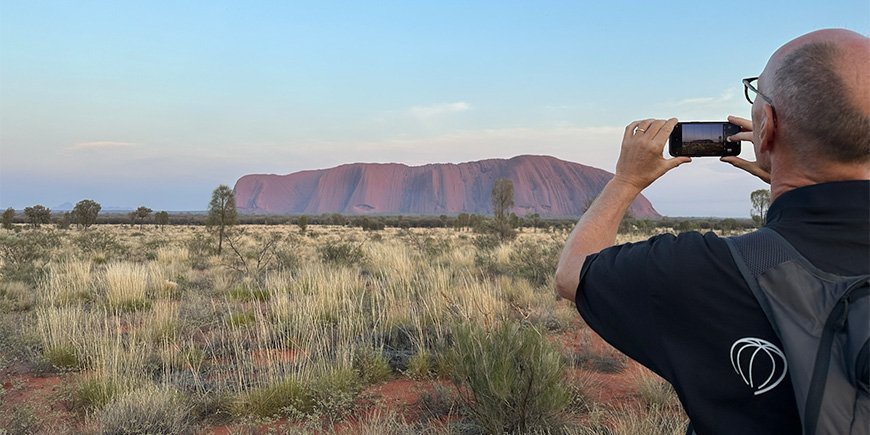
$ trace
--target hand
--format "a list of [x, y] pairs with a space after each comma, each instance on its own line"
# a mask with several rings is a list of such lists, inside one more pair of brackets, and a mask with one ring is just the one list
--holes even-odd
[[633, 122], [626, 127], [614, 179], [629, 183], [640, 191], [670, 170], [680, 165], [691, 161], [690, 157], [679, 157], [668, 159], [663, 158], [664, 145], [677, 122], [676, 117], [668, 120], [646, 120]]
[[[736, 156], [726, 156], [719, 159], [722, 161], [744, 170], [770, 184], [770, 174], [759, 166], [756, 162], [748, 161]], [[741, 132], [726, 138], [730, 141], [748, 141], [752, 143], [753, 139], [752, 122], [746, 119], [734, 116], [729, 116], [728, 121], [741, 127]]]

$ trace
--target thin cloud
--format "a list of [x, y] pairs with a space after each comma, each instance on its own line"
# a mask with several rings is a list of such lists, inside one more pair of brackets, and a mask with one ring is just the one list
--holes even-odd
[[132, 148], [137, 145], [133, 143], [113, 141], [90, 141], [88, 142], [79, 142], [72, 145], [67, 149], [74, 151], [91, 150], [111, 150]]
[[409, 111], [412, 116], [418, 119], [424, 120], [452, 113], [464, 112], [471, 109], [471, 105], [466, 102], [456, 102], [452, 103], [438, 104], [426, 106], [418, 106], [412, 107]]
[[723, 91], [719, 96], [712, 97], [699, 97], [682, 99], [671, 103], [671, 106], [692, 106], [705, 105], [703, 106], [715, 105], [732, 102], [734, 100], [735, 94], [734, 90], [729, 88]]

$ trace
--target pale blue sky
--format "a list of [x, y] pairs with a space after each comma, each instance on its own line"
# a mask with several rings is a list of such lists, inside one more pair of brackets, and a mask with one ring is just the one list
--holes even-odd
[[[0, 207], [52, 206], [91, 197], [107, 207], [146, 205], [157, 210], [200, 210], [206, 207], [212, 189], [249, 173], [287, 173], [360, 161], [418, 164], [542, 154], [613, 170], [624, 125], [637, 118], [678, 116], [681, 120], [723, 120], [727, 114], [750, 115], [739, 79], [760, 73], [770, 54], [787, 40], [822, 27], [845, 27], [867, 34], [870, 27], [870, 3], [866, 0], [829, 2], [807, 1], [656, 2], [440, 1], [250, 2], [0, 1]], [[764, 185], [713, 159], [695, 159], [644, 191], [661, 213], [673, 216], [748, 216], [750, 192]], [[751, 158], [751, 144], [745, 143], [743, 156]]]

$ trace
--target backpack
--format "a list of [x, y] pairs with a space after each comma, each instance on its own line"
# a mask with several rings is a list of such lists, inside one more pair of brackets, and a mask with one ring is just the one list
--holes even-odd
[[870, 341], [870, 275], [842, 276], [824, 272], [814, 266], [777, 232], [767, 227], [749, 234], [725, 239], [739, 271], [751, 289], [781, 342], [805, 435], [826, 434], [870, 434], [870, 362], [868, 358]]

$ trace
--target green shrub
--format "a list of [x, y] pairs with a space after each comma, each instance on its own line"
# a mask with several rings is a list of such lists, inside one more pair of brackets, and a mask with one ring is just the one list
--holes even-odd
[[52, 231], [33, 230], [18, 234], [0, 235], [0, 275], [6, 282], [19, 281], [30, 284], [36, 283], [43, 274], [45, 265], [52, 258], [52, 250], [60, 244], [60, 238]]
[[447, 355], [453, 368], [452, 379], [459, 389], [463, 401], [481, 427], [489, 433], [520, 432], [524, 433], [534, 430], [545, 430], [553, 424], [569, 402], [570, 393], [563, 382], [565, 368], [560, 354], [534, 329], [509, 322], [488, 333], [478, 327], [462, 326], [454, 336], [454, 344]]
[[96, 378], [94, 377], [83, 380], [75, 386], [72, 393], [71, 404], [73, 409], [84, 412], [89, 412], [101, 409], [124, 390], [122, 384], [112, 379]]
[[75, 349], [71, 346], [59, 346], [55, 347], [44, 349], [43, 355], [48, 362], [53, 366], [59, 369], [64, 370], [74, 369], [78, 368], [80, 363], [78, 355]]
[[4, 282], [0, 281], [0, 312], [23, 311], [31, 310], [36, 302], [35, 292], [26, 284], [22, 282]]
[[125, 248], [113, 234], [100, 231], [88, 231], [81, 234], [73, 240], [75, 246], [83, 252], [89, 254], [100, 254], [104, 256], [113, 257], [124, 252]]
[[391, 368], [389, 364], [382, 353], [373, 349], [358, 349], [354, 356], [354, 368], [358, 373], [361, 381], [365, 384], [371, 385], [385, 381], [389, 378], [392, 372]]
[[271, 297], [269, 290], [266, 289], [252, 288], [240, 286], [232, 289], [227, 292], [228, 297], [231, 299], [244, 302], [251, 301], [267, 301]]
[[501, 243], [501, 240], [496, 236], [492, 234], [482, 234], [475, 237], [473, 241], [474, 246], [476, 247], [478, 251], [491, 251], [498, 247]]
[[515, 243], [509, 257], [509, 265], [515, 276], [527, 279], [531, 283], [538, 286], [542, 286], [547, 284], [549, 280], [555, 273], [562, 247], [562, 245], [554, 242], [538, 243], [527, 241]]
[[234, 313], [230, 314], [228, 321], [230, 326], [238, 328], [247, 326], [253, 324], [256, 320], [254, 313], [250, 312], [241, 312], [239, 313]]
[[413, 379], [426, 379], [431, 377], [434, 373], [432, 359], [428, 353], [429, 352], [421, 351], [411, 357], [408, 363], [408, 367], [406, 371], [406, 374]]
[[255, 389], [247, 393], [236, 407], [236, 413], [242, 415], [248, 415], [266, 418], [281, 416], [298, 416], [310, 413], [313, 408], [312, 399], [308, 390], [300, 383], [291, 379], [286, 379], [275, 384]]
[[360, 244], [356, 244], [345, 242], [330, 244], [326, 244], [319, 246], [317, 250], [322, 262], [346, 265], [361, 264], [365, 258], [365, 254]]
[[449, 389], [437, 383], [432, 390], [424, 392], [420, 397], [419, 402], [423, 420], [441, 419], [448, 416], [457, 414], [458, 403], [453, 392]]
[[195, 433], [189, 422], [189, 407], [181, 401], [175, 393], [155, 386], [151, 386], [131, 392], [119, 397], [107, 404], [103, 410], [99, 412], [98, 419], [102, 426], [102, 434], [182, 434]]
[[339, 368], [323, 374], [310, 383], [311, 396], [315, 412], [328, 418], [332, 421], [340, 420], [348, 415], [353, 411], [356, 400], [361, 390], [362, 384], [357, 372], [351, 369]]
[[6, 429], [11, 434], [29, 434], [40, 433], [41, 425], [41, 419], [35, 414], [34, 409], [30, 406], [26, 405], [24, 406], [16, 406], [9, 412], [7, 423], [5, 428], [0, 428], [0, 433], [7, 434]]

